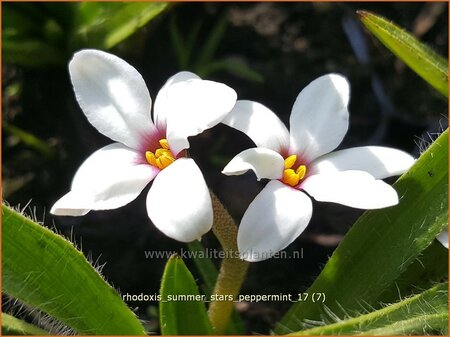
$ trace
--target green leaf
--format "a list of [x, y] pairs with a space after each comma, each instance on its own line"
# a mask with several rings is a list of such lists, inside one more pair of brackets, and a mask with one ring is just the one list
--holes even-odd
[[378, 299], [379, 302], [386, 303], [394, 302], [400, 298], [416, 294], [422, 289], [430, 288], [437, 281], [448, 279], [448, 250], [441, 243], [436, 240], [434, 240], [432, 244], [423, 251], [423, 252], [394, 283], [385, 290]]
[[162, 335], [208, 335], [212, 334], [212, 328], [208, 318], [205, 306], [206, 295], [200, 295], [197, 286], [193, 277], [180, 257], [173, 255], [168, 261], [166, 265], [161, 283], [161, 288], [160, 292], [161, 296], [160, 307], [160, 322]]
[[448, 283], [442, 283], [420, 294], [373, 312], [327, 325], [296, 332], [290, 335], [307, 335], [311, 336], [320, 335], [358, 335], [362, 334], [367, 335], [422, 335], [426, 334], [439, 335], [443, 334], [447, 331], [448, 317]]
[[19, 319], [15, 317], [2, 312], [1, 316], [2, 332], [3, 335], [35, 335], [40, 336], [49, 334], [48, 332], [33, 325]]
[[44, 227], [25, 217], [9, 207], [2, 205], [2, 256], [3, 290], [8, 294], [24, 302], [49, 314], [83, 335], [145, 335], [142, 325], [113, 288], [107, 284], [81, 253], [68, 241]]
[[363, 335], [382, 335], [387, 336], [410, 335], [437, 335], [448, 336], [448, 313], [440, 313], [442, 314], [427, 315], [423, 315], [410, 319], [399, 321], [387, 326], [367, 331]]
[[446, 97], [448, 97], [448, 62], [430, 48], [416, 39], [415, 37], [393, 23], [381, 17], [369, 12], [361, 10], [357, 12], [362, 22], [368, 30], [372, 33], [390, 50], [433, 87]]
[[[204, 282], [203, 291], [208, 297], [212, 295], [218, 275], [218, 271], [216, 267], [212, 261], [204, 255], [206, 254], [205, 249], [201, 243], [197, 240], [187, 244], [190, 251], [195, 253], [197, 257], [202, 255], [206, 257], [192, 259], [200, 274]], [[244, 334], [244, 325], [238, 313], [234, 309], [230, 321], [227, 328], [225, 333], [228, 335], [239, 335]]]
[[75, 42], [75, 47], [84, 46], [94, 47], [102, 49], [110, 49], [131, 35], [144, 26], [165, 9], [169, 3], [161, 2], [131, 2], [127, 3], [111, 2], [84, 2], [79, 4], [78, 11], [75, 20], [76, 31], [74, 36]]
[[337, 248], [307, 293], [324, 293], [326, 298], [324, 306], [310, 301], [299, 302], [293, 305], [276, 329], [276, 333], [284, 333], [302, 329], [305, 320], [327, 320], [325, 305], [338, 317], [346, 317], [346, 312], [359, 311], [363, 305], [377, 306], [377, 299], [385, 289], [389, 287], [431, 243], [439, 233], [447, 227], [448, 211], [448, 130], [446, 130], [421, 156], [409, 171], [402, 176], [394, 185], [400, 199], [399, 205], [385, 209], [369, 211], [359, 218]]
[[[212, 294], [218, 275], [218, 271], [216, 267], [212, 261], [208, 258], [194, 258], [193, 260], [195, 265], [200, 273], [204, 282], [204, 293], [208, 295], [208, 296]], [[201, 254], [206, 254], [205, 248], [203, 246], [200, 241], [196, 240], [187, 244], [189, 250], [198, 256]]]

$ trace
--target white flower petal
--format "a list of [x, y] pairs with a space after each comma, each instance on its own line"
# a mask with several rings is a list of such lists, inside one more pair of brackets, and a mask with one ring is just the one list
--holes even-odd
[[333, 152], [320, 157], [311, 164], [310, 169], [315, 174], [327, 173], [331, 172], [351, 170], [358, 170], [368, 172], [377, 179], [383, 179], [387, 177], [399, 175], [407, 171], [414, 163], [415, 159], [410, 155], [403, 151], [387, 147], [369, 146], [357, 147]]
[[312, 82], [300, 92], [294, 104], [291, 115], [290, 120], [291, 151], [309, 162], [320, 156], [333, 150], [340, 144], [347, 131], [349, 115], [347, 108], [349, 100], [349, 84], [345, 78], [336, 74], [328, 74], [320, 77]]
[[164, 85], [159, 91], [155, 100], [154, 107], [154, 121], [159, 130], [166, 130], [166, 120], [168, 112], [168, 109], [170, 109], [170, 102], [168, 96], [168, 89], [171, 85], [176, 83], [193, 79], [200, 79], [200, 77], [193, 73], [185, 71], [181, 71], [183, 72], [179, 72], [168, 79]]
[[276, 180], [269, 182], [266, 186], [257, 196], [249, 206], [243, 217], [239, 228], [237, 241], [241, 258], [253, 262], [267, 259], [277, 252], [285, 248], [297, 238], [304, 230], [310, 221], [312, 214], [312, 203], [309, 197], [302, 192], [287, 186]]
[[83, 215], [84, 210], [100, 210], [117, 208], [127, 204], [136, 198], [150, 181], [158, 174], [159, 170], [152, 166], [141, 161], [137, 152], [119, 143], [114, 143], [102, 148], [91, 155], [80, 167], [76, 173], [71, 186], [71, 191], [59, 200], [52, 208], [51, 213], [59, 215]]
[[289, 133], [282, 121], [269, 109], [260, 103], [244, 100], [239, 100], [229, 114], [224, 118], [223, 123], [244, 133], [253, 140], [254, 143], [259, 147], [267, 148], [279, 152], [284, 150], [288, 150], [289, 144]]
[[345, 171], [341, 172], [336, 172], [314, 175], [307, 178], [299, 187], [303, 189], [318, 201], [331, 202], [337, 203], [356, 208], [365, 209], [377, 209], [392, 206], [398, 204], [398, 196], [396, 191], [392, 187], [381, 180], [376, 180], [373, 176], [366, 172], [362, 171]]
[[234, 157], [226, 166], [223, 170], [222, 173], [226, 175], [240, 175], [249, 170], [254, 170], [258, 180], [265, 178], [270, 179], [281, 179], [283, 175], [284, 163], [283, 157], [278, 153], [272, 150], [264, 148], [252, 148], [243, 151]]
[[111, 54], [95, 50], [83, 50], [76, 53], [69, 64], [69, 69], [76, 96], [80, 106], [91, 124], [107, 137], [133, 148], [138, 149], [141, 138], [153, 133], [155, 129], [151, 119], [151, 99], [143, 78], [137, 70], [123, 60]]
[[86, 214], [90, 211], [91, 204], [89, 202], [82, 193], [78, 194], [72, 191], [70, 191], [58, 200], [52, 207], [50, 211], [51, 214], [61, 216], [82, 216]]
[[448, 249], [449, 247], [448, 242], [448, 238], [449, 232], [448, 234], [448, 229], [445, 230], [439, 234], [436, 238], [442, 245]]
[[176, 155], [182, 150], [189, 147], [188, 137], [196, 135], [218, 124], [233, 107], [236, 101], [237, 95], [235, 91], [229, 87], [221, 83], [198, 79], [193, 79], [172, 84], [166, 89], [167, 95], [166, 107], [167, 121], [167, 138], [172, 152]]
[[155, 179], [151, 187], [147, 197], [147, 208], [148, 214], [154, 225], [166, 235], [179, 241], [186, 242], [190, 242], [202, 238], [200, 237], [211, 229], [213, 221], [212, 205], [210, 195], [202, 174], [195, 162], [191, 159], [187, 158], [179, 158], [172, 164], [161, 171]]

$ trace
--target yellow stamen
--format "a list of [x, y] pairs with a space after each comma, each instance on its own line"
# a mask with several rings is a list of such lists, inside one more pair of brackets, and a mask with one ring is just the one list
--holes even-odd
[[159, 144], [163, 147], [162, 148], [169, 150], [169, 147], [167, 139], [163, 139], [159, 140]]
[[300, 181], [305, 177], [307, 170], [306, 166], [305, 165], [301, 165], [295, 170], [292, 168], [294, 165], [297, 159], [297, 155], [289, 155], [284, 161], [284, 166], [285, 168], [283, 172], [282, 182], [293, 187], [299, 184]]
[[158, 168], [162, 170], [163, 169], [165, 168], [160, 159], [161, 158], [157, 158], [156, 160], [156, 164]]
[[153, 152], [149, 151], [146, 151], [145, 155], [146, 157], [147, 162], [152, 165], [154, 166], [158, 165], [156, 163], [156, 158]]
[[304, 178], [306, 174], [306, 167], [305, 165], [301, 165], [297, 168], [296, 172], [299, 177], [300, 180]]
[[171, 151], [170, 151], [168, 143], [166, 139], [162, 139], [158, 142], [162, 147], [157, 149], [154, 153], [151, 151], [146, 151], [145, 156], [148, 163], [162, 170], [174, 162], [175, 158]]
[[290, 169], [286, 169], [283, 173], [283, 181], [285, 184], [289, 184], [291, 186], [296, 186], [300, 180], [299, 177], [294, 170]]
[[297, 159], [297, 156], [295, 155], [291, 155], [284, 160], [284, 165], [285, 169], [291, 169], [292, 167], [295, 163]]
[[169, 155], [170, 157], [171, 153], [170, 150], [168, 150], [163, 148], [159, 148], [155, 151], [155, 155], [157, 158], [161, 156], [165, 156]]
[[158, 158], [158, 159], [164, 167], [166, 167], [168, 166], [176, 160], [171, 156], [165, 155], [162, 156]]

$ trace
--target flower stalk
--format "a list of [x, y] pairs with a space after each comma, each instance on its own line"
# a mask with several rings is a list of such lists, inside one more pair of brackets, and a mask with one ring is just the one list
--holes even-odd
[[[237, 297], [245, 277], [248, 266], [248, 262], [240, 259], [237, 244], [237, 237], [238, 229], [233, 219], [220, 201], [214, 193], [210, 191], [213, 207], [214, 217], [213, 232], [219, 241], [225, 253], [225, 257], [222, 262], [219, 273], [213, 293], [215, 295], [232, 295], [233, 300]], [[210, 303], [208, 314], [215, 334], [220, 335], [224, 334], [231, 316], [233, 308], [233, 301], [214, 301]], [[222, 296], [215, 296], [219, 298]]]

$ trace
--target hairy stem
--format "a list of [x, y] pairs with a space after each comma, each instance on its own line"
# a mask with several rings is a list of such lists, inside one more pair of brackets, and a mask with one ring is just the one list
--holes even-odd
[[[248, 265], [248, 262], [239, 259], [239, 255], [237, 245], [237, 227], [234, 221], [215, 194], [211, 192], [214, 214], [214, 219], [213, 232], [218, 239], [225, 253], [225, 257], [222, 262], [214, 290], [212, 295], [232, 295], [233, 300], [237, 297], [245, 277]], [[208, 313], [211, 322], [214, 329], [215, 334], [223, 335], [230, 319], [233, 308], [233, 301], [213, 301], [210, 305]]]

